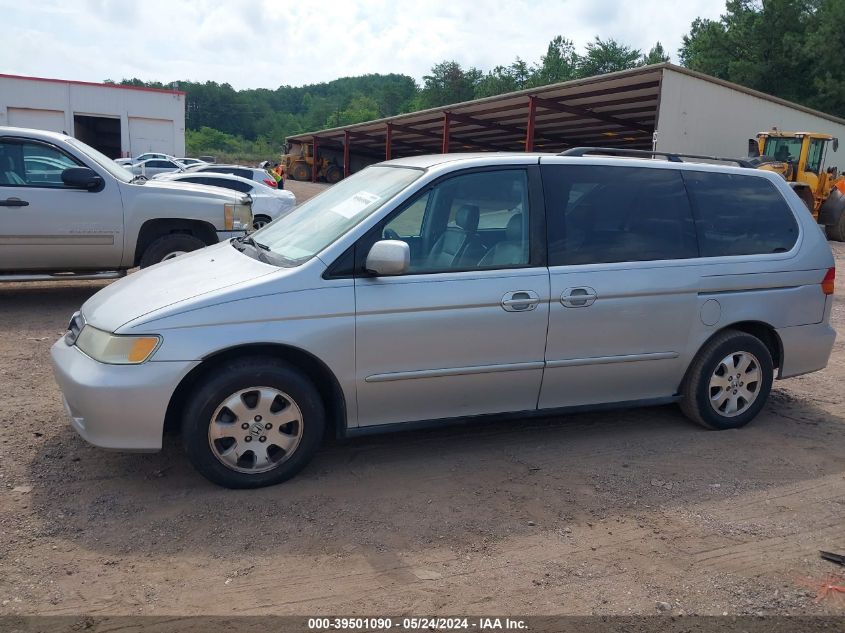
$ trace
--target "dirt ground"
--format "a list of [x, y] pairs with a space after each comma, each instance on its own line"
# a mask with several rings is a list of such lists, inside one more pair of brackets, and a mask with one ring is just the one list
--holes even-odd
[[[740, 431], [707, 432], [685, 421], [675, 406], [577, 415], [512, 423], [500, 422], [355, 440], [326, 447], [303, 473], [285, 485], [254, 491], [229, 491], [211, 485], [192, 470], [172, 437], [161, 454], [118, 454], [89, 447], [68, 427], [48, 358], [49, 346], [62, 334], [69, 315], [105, 283], [79, 282], [0, 285], [0, 614], [279, 614], [452, 615], [472, 613], [521, 614], [843, 614], [845, 602], [834, 597], [816, 601], [817, 587], [827, 580], [845, 584], [843, 570], [818, 558], [818, 549], [845, 552], [845, 341], [840, 337], [826, 371], [776, 384], [768, 407], [754, 423]], [[845, 333], [845, 282], [840, 281], [833, 313], [836, 329]], [[840, 270], [845, 270], [845, 244], [833, 244]]]

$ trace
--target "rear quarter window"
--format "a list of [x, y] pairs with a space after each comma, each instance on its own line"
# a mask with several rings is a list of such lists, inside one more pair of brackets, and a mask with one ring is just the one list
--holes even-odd
[[798, 234], [798, 224], [786, 201], [774, 185], [765, 178], [724, 173], [683, 171], [683, 177], [692, 204], [701, 256], [706, 257], [775, 253], [789, 251], [796, 242]]

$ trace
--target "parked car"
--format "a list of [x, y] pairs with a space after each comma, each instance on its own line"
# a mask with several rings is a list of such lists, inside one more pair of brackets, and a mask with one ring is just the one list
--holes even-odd
[[786, 378], [825, 368], [836, 336], [830, 325], [835, 273], [832, 251], [806, 208], [782, 177], [762, 171], [684, 162], [523, 154], [450, 154], [399, 159], [372, 166], [344, 180], [249, 237], [213, 246], [127, 277], [96, 293], [72, 319], [68, 333], [52, 347], [52, 359], [73, 427], [92, 444], [113, 449], [160, 450], [164, 427], [179, 428], [189, 460], [209, 480], [234, 488], [260, 487], [288, 479], [307, 464], [327, 432], [350, 436], [493, 414], [539, 415], [597, 407], [678, 403], [687, 417], [710, 429], [734, 429], [748, 424], [764, 407], [774, 378]]
[[274, 189], [258, 182], [230, 174], [200, 173], [181, 172], [161, 175], [159, 179], [177, 182], [185, 182], [220, 187], [249, 194], [252, 199], [253, 228], [258, 229], [272, 221], [289, 213], [296, 205], [296, 197], [292, 192], [282, 189]]
[[165, 159], [148, 159], [140, 162], [135, 163], [128, 167], [134, 175], [139, 175], [151, 178], [157, 175], [185, 171], [185, 166], [175, 160]]
[[0, 262], [0, 281], [70, 278], [116, 277], [135, 266], [145, 267], [225, 239], [244, 235], [252, 222], [249, 196], [204, 186], [147, 181], [133, 174], [96, 150], [73, 138], [62, 134], [11, 127], [0, 127]]
[[140, 155], [134, 158], [120, 158], [115, 160], [115, 162], [121, 165], [131, 165], [152, 159], [171, 160], [176, 160], [173, 156], [161, 153], [147, 152]]
[[227, 174], [235, 175], [261, 183], [273, 188], [277, 188], [277, 184], [275, 178], [264, 169], [235, 165], [227, 165], [208, 164], [204, 165], [191, 166], [186, 170], [191, 172]]
[[203, 165], [208, 164], [204, 161], [196, 158], [186, 158], [182, 157], [184, 158], [180, 158], [174, 159], [187, 167], [190, 167], [196, 165]]

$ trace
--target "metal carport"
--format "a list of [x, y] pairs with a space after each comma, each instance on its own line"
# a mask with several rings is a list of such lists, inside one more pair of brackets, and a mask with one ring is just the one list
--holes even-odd
[[[470, 151], [529, 151], [558, 152], [576, 146], [622, 147], [696, 153], [696, 148], [707, 148], [707, 153], [742, 156], [745, 152], [747, 138], [776, 124], [782, 129], [809, 127], [845, 137], [845, 121], [766, 94], [667, 63], [663, 63], [425, 110], [361, 123], [289, 136], [290, 145], [314, 143], [314, 152], [334, 154], [343, 164], [345, 177], [352, 171], [354, 157], [359, 164], [418, 154]], [[661, 116], [665, 118], [666, 134], [660, 127]], [[316, 180], [316, 170], [312, 170], [312, 180]]]

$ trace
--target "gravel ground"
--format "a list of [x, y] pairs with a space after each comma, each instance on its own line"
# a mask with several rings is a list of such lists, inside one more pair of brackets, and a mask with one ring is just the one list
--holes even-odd
[[[74, 310], [105, 283], [74, 283], [0, 284], [0, 450], [0, 614], [371, 614], [450, 615], [466, 613], [563, 614], [843, 614], [845, 605], [837, 596], [817, 599], [819, 586], [828, 580], [845, 584], [842, 571], [818, 558], [818, 549], [845, 551], [845, 346], [840, 338], [826, 371], [777, 384], [767, 408], [753, 424], [739, 431], [707, 432], [687, 422], [674, 406], [476, 425], [355, 440], [326, 447], [303, 473], [286, 485], [255, 491], [228, 491], [211, 485], [190, 469], [174, 437], [160, 454], [119, 454], [88, 447], [67, 425], [47, 353]], [[840, 282], [834, 309], [835, 327], [845, 333], [844, 282]], [[316, 188], [308, 183], [289, 183], [301, 200]], [[840, 270], [845, 270], [845, 244], [833, 244]]]

